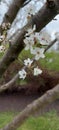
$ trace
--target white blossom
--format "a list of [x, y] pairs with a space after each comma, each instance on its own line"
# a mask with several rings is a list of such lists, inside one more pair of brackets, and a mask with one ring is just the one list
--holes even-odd
[[2, 35], [1, 34], [0, 39], [4, 39], [5, 37], [6, 36]]
[[6, 51], [5, 50], [5, 48], [2, 44], [0, 47], [0, 52]]
[[33, 62], [33, 60], [29, 60], [31, 59], [29, 58], [25, 60], [24, 61], [24, 65], [30, 67]]
[[36, 32], [35, 35], [35, 39], [36, 37], [37, 41], [40, 41], [40, 37], [39, 33]]
[[30, 3], [28, 7], [27, 5], [26, 12], [28, 17], [29, 14], [29, 16], [34, 15], [36, 15], [34, 14], [38, 11], [35, 10], [35, 4], [34, 6], [31, 2], [31, 5]]
[[2, 42], [4, 40], [5, 36], [4, 35], [0, 35], [0, 42]]
[[34, 50], [32, 47], [31, 51], [32, 52], [30, 53], [35, 55], [35, 60], [39, 60], [40, 58], [44, 58], [45, 57], [44, 52], [44, 48], [40, 48], [36, 47]]
[[19, 78], [24, 80], [25, 79], [27, 74], [25, 70], [23, 68], [20, 72], [19, 70]]
[[25, 50], [30, 50], [28, 49], [32, 50], [31, 49], [34, 44], [34, 38], [32, 34], [30, 37], [26, 37], [24, 40], [25, 46]]
[[2, 25], [2, 29], [8, 29], [6, 27], [6, 23], [3, 23]]
[[36, 76], [42, 73], [42, 70], [37, 67], [35, 68], [34, 69], [34, 76]]
[[42, 45], [47, 45], [48, 44], [48, 40], [43, 36], [42, 35], [42, 34], [36, 32], [35, 35], [36, 41], [40, 43]]
[[34, 25], [33, 28], [29, 28], [27, 31], [26, 35], [24, 36], [27, 36], [31, 34], [33, 34], [33, 33], [36, 29], [36, 25]]
[[48, 45], [48, 40], [47, 40], [43, 37], [40, 36], [39, 38], [40, 40], [40, 44], [43, 45]]

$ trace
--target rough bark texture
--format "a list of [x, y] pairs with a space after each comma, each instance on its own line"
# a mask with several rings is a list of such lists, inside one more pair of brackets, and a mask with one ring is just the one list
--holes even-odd
[[45, 25], [47, 25], [57, 14], [57, 8], [55, 6], [51, 8], [49, 8], [49, 5], [48, 7], [47, 3], [41, 8], [42, 9], [38, 11], [40, 12], [36, 13], [38, 14], [33, 17], [33, 22], [36, 26], [37, 27], [37, 31], [40, 31], [43, 27], [44, 29]]
[[8, 49], [6, 53], [3, 57], [1, 61], [0, 59], [0, 78], [2, 75], [11, 63], [16, 59], [18, 55], [21, 51], [23, 48], [24, 47], [22, 43], [23, 43], [23, 41], [24, 35], [29, 25], [30, 26], [34, 24], [36, 24], [37, 28], [37, 30], [41, 31], [40, 30], [44, 27], [46, 26], [44, 25], [47, 25], [57, 14], [57, 7], [53, 6], [55, 7], [50, 8], [46, 5], [48, 4], [45, 4], [38, 13], [34, 16], [33, 15], [33, 19], [29, 21], [29, 23], [23, 28], [25, 29], [21, 29], [23, 30], [16, 36], [18, 37], [13, 40], [15, 41], [12, 41], [12, 46]]
[[[11, 25], [14, 20], [18, 12], [23, 5], [25, 1], [26, 3], [26, 0], [13, 0], [13, 1], [8, 10], [4, 16], [2, 23], [11, 23]], [[2, 35], [2, 30], [0, 25], [0, 31]]]
[[[24, 47], [23, 41], [24, 35], [24, 30], [23, 33], [19, 33], [21, 34], [17, 36], [17, 38], [13, 41], [11, 46], [7, 51], [3, 57], [0, 61], [0, 77], [2, 75], [7, 68], [18, 56], [19, 52], [21, 52]], [[20, 37], [20, 38], [19, 39], [19, 37]]]
[[18, 72], [9, 82], [5, 84], [0, 86], [0, 93], [3, 92], [8, 89], [14, 88], [14, 84], [18, 78], [19, 77], [18, 74]]
[[15, 18], [17, 14], [17, 13], [24, 3], [25, 2], [27, 1], [25, 0], [13, 0], [12, 4], [10, 6], [8, 11], [5, 15], [3, 21], [4, 23], [8, 23], [8, 22], [12, 23]]
[[29, 119], [27, 118], [36, 112], [37, 111], [41, 109], [39, 108], [44, 108], [47, 104], [51, 103], [55, 100], [59, 98], [59, 85], [56, 86], [56, 87], [48, 91], [41, 97], [36, 100], [29, 105], [19, 114], [17, 114], [19, 115], [15, 117], [12, 122], [8, 124], [8, 125], [1, 129], [0, 130], [15, 130], [23, 124], [26, 119]]

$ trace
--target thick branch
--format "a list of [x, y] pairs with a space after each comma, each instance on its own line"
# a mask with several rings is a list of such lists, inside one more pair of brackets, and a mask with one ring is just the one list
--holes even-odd
[[3, 21], [4, 23], [8, 23], [8, 22], [12, 23], [15, 18], [17, 14], [17, 13], [22, 6], [23, 6], [24, 2], [28, 1], [26, 0], [13, 0], [12, 4], [10, 5], [9, 9], [5, 15]]
[[4, 128], [0, 129], [1, 130], [15, 130], [22, 125], [25, 121], [25, 120], [29, 118], [29, 116], [30, 116], [36, 112], [37, 111], [43, 108], [48, 104], [53, 102], [54, 101], [59, 98], [59, 85], [56, 86], [56, 87], [48, 91], [41, 97], [36, 100], [29, 105], [19, 114], [14, 118], [12, 122], [5, 126]]
[[45, 5], [41, 8], [42, 9], [38, 11], [40, 12], [36, 13], [38, 14], [34, 16], [33, 19], [33, 23], [36, 24], [37, 30], [38, 31], [39, 31], [53, 19], [57, 14], [57, 9], [56, 4], [54, 7], [50, 8], [49, 7], [47, 3], [45, 3]]
[[[4, 16], [2, 23], [11, 23], [11, 25], [14, 20], [17, 14], [20, 9], [24, 4], [24, 2], [28, 1], [26, 0], [13, 0], [13, 1], [8, 10]], [[2, 32], [1, 24], [0, 27], [0, 31], [2, 35], [3, 30]]]

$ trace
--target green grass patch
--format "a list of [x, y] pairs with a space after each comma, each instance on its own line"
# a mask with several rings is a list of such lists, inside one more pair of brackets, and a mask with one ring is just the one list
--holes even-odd
[[15, 115], [15, 113], [11, 112], [2, 112], [4, 113], [0, 113], [0, 128], [4, 127], [4, 126], [12, 120]]
[[44, 59], [40, 59], [40, 62], [42, 66], [50, 70], [52, 70], [59, 71], [59, 53], [55, 52], [50, 52], [45, 54], [45, 58]]
[[25, 123], [21, 126], [22, 127], [17, 130], [59, 130], [59, 118], [55, 112], [50, 112], [52, 113], [49, 113], [44, 116], [34, 118], [34, 117], [29, 118], [26, 122], [27, 123]]
[[[59, 118], [56, 113], [55, 111], [53, 112], [48, 113], [43, 116], [38, 117], [34, 118], [36, 117], [31, 117], [26, 121], [25, 122], [20, 128], [17, 129], [20, 130], [59, 130]], [[7, 123], [11, 121], [15, 115], [15, 113], [10, 112], [6, 112], [4, 113], [0, 113], [0, 128], [4, 127]]]

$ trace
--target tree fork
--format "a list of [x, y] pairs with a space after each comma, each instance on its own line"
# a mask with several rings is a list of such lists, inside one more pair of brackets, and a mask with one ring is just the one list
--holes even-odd
[[49, 9], [46, 2], [45, 5], [39, 10], [37, 14], [33, 16], [33, 18], [29, 21], [27, 25], [25, 25], [25, 28], [24, 26], [22, 30], [21, 28], [21, 32], [17, 35], [17, 38], [16, 36], [13, 42], [12, 40], [11, 46], [4, 55], [0, 61], [0, 77], [1, 77], [10, 64], [17, 58], [19, 54], [22, 50], [24, 47], [24, 43], [23, 42], [24, 36], [28, 28], [29, 26], [30, 28], [30, 26], [35, 24], [37, 28], [37, 31], [39, 31], [49, 23], [57, 14], [57, 12], [59, 5], [54, 8], [50, 9], [50, 7]]

